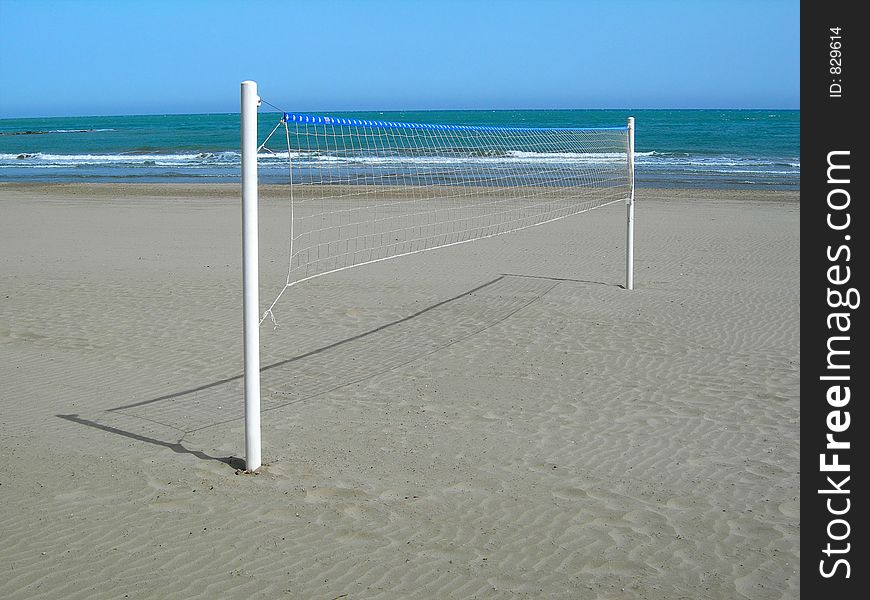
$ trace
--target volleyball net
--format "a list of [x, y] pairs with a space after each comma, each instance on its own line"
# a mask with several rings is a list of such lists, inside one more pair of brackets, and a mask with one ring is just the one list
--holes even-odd
[[[304, 281], [351, 268], [500, 235], [558, 220], [620, 201], [627, 203], [626, 288], [633, 288], [634, 120], [612, 127], [537, 127], [401, 122], [306, 114], [282, 111], [265, 139], [257, 140], [257, 108], [260, 102], [254, 81], [242, 83], [242, 166], [246, 363], [246, 397], [256, 395], [256, 406], [246, 398], [248, 471], [259, 467], [259, 410], [258, 367], [259, 325], [268, 319], [277, 326], [276, 312], [288, 289]], [[286, 278], [264, 312], [257, 296], [257, 160], [286, 162], [289, 206], [289, 231]]]

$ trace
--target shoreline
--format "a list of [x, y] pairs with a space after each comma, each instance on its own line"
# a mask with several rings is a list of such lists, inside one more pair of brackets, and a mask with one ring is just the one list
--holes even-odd
[[[224, 198], [240, 196], [240, 183], [190, 183], [168, 182], [151, 183], [141, 182], [125, 183], [105, 182], [0, 182], [0, 191], [23, 192], [36, 194], [69, 192], [74, 193], [89, 191], [101, 197], [116, 197], [121, 190], [127, 195], [157, 197], [176, 197], [182, 194], [197, 197], [211, 197]], [[660, 198], [668, 195], [674, 198], [734, 196], [736, 200], [759, 201], [776, 200], [790, 202], [800, 202], [800, 190], [744, 188], [676, 187], [636, 187], [636, 195]], [[258, 188], [265, 197], [277, 195], [289, 189], [289, 185], [261, 183]]]

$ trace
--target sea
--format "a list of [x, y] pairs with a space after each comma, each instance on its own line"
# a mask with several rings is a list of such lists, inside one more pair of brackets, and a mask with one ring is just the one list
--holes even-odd
[[[453, 110], [449, 111], [323, 112], [315, 114], [382, 121], [506, 127], [623, 127], [629, 115], [636, 118], [636, 183], [638, 187], [656, 187], [799, 190], [800, 172], [800, 110]], [[240, 178], [239, 114], [231, 113], [0, 119], [0, 182], [236, 182]], [[283, 161], [266, 155], [260, 162], [260, 181], [268, 183], [287, 182], [286, 147]], [[262, 111], [259, 117], [260, 140], [264, 139], [281, 115]], [[520, 159], [514, 154], [489, 159], [508, 162]], [[521, 160], [530, 160], [526, 152]]]

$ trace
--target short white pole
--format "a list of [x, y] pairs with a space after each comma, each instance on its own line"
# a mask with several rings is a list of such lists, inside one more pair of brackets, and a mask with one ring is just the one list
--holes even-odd
[[260, 384], [258, 270], [258, 184], [257, 161], [257, 108], [259, 104], [256, 81], [243, 81], [241, 85], [241, 163], [242, 211], [244, 346], [245, 424], [246, 468], [248, 472], [256, 471], [261, 465]]
[[627, 224], [626, 247], [626, 289], [631, 290], [634, 288], [634, 220], [635, 188], [634, 157], [635, 139], [634, 135], [635, 131], [635, 121], [634, 117], [629, 117], [627, 125], [628, 142], [627, 155], [628, 157], [629, 195], [627, 199]]

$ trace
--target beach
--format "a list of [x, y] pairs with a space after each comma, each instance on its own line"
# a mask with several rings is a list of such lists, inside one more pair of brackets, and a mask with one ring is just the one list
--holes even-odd
[[[624, 290], [625, 205], [618, 203], [514, 233], [343, 271], [292, 287], [276, 311], [279, 327], [261, 326], [263, 466], [257, 474], [244, 474], [240, 199], [235, 184], [0, 184], [0, 494], [0, 598], [323, 598], [520, 598], [767, 599], [799, 597], [799, 371], [800, 363], [799, 192], [715, 189], [637, 189], [635, 290]], [[286, 281], [288, 209], [285, 186], [261, 187], [261, 302], [267, 305]]]

